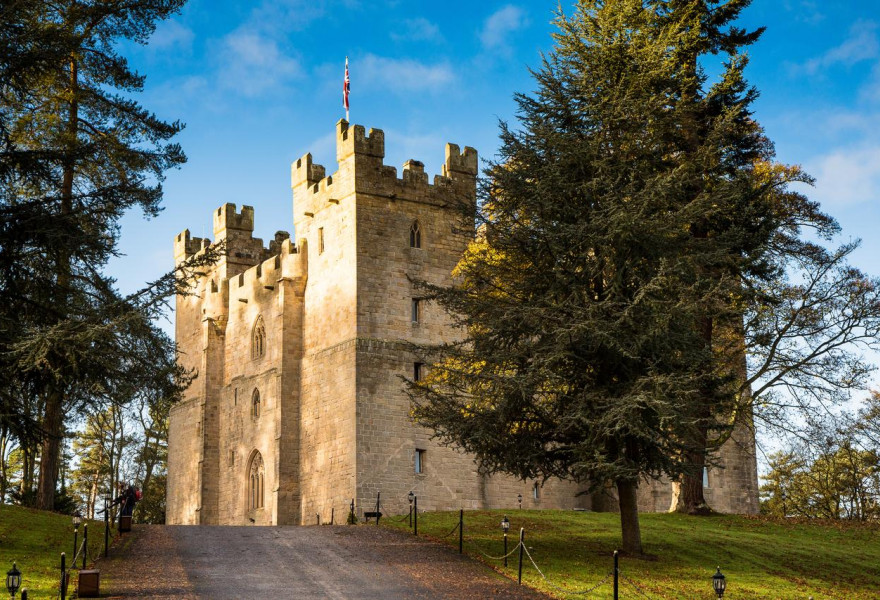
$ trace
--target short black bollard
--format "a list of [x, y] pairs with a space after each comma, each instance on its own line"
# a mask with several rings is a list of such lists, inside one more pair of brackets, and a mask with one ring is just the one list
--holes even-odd
[[334, 525], [334, 517], [335, 507], [331, 507], [331, 517], [330, 524], [331, 526]]
[[418, 516], [417, 499], [416, 495], [413, 502], [413, 520], [414, 536], [418, 536]]
[[83, 543], [82, 570], [86, 569], [86, 562], [88, 543], [88, 523], [85, 523], [84, 526]]
[[615, 549], [613, 556], [613, 599], [618, 600], [619, 586], [619, 552]]
[[59, 591], [61, 600], [65, 600], [66, 598], [67, 581], [66, 566], [66, 555], [62, 551], [61, 556], [61, 574]]
[[382, 492], [377, 492], [376, 514], [376, 524], [377, 528], [379, 525], [379, 521], [381, 516], [380, 507], [380, 493]]
[[519, 557], [518, 578], [518, 582], [520, 586], [522, 582], [522, 571], [524, 548], [524, 528], [521, 528], [520, 534], [519, 545]]
[[21, 592], [21, 597], [20, 595], [21, 600], [28, 600], [28, 592], [26, 588], [23, 588]]
[[462, 554], [463, 552], [463, 509], [460, 509], [459, 530], [459, 553]]
[[316, 523], [319, 527], [321, 524], [321, 522], [320, 513], [316, 513]]
[[356, 524], [355, 507], [354, 499], [352, 499], [350, 505], [350, 512], [348, 522], [349, 526], [350, 525]]

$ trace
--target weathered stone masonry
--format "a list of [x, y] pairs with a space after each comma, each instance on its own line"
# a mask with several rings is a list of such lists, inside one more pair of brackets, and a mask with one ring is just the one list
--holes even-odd
[[[456, 333], [442, 309], [421, 303], [419, 318], [414, 322], [412, 277], [444, 284], [473, 234], [473, 222], [463, 222], [457, 204], [474, 201], [478, 163], [476, 150], [448, 144], [443, 172], [430, 183], [421, 162], [407, 161], [399, 179], [396, 168], [384, 165], [384, 133], [341, 121], [336, 126], [338, 170], [330, 176], [306, 154], [291, 166], [296, 244], [282, 231], [264, 248], [262, 240], [253, 238], [254, 214], [252, 207], [227, 204], [213, 212], [214, 240], [226, 242], [226, 255], [199, 281], [193, 295], [177, 297], [176, 330], [180, 362], [198, 375], [170, 416], [167, 521], [178, 524], [313, 524], [318, 513], [326, 523], [332, 506], [342, 520], [353, 497], [360, 513], [372, 506], [380, 490], [385, 511], [405, 513], [407, 492], [414, 490], [423, 509], [515, 507], [517, 494], [523, 494], [523, 508], [592, 508], [594, 500], [573, 483], [550, 480], [535, 491], [535, 482], [481, 474], [470, 457], [432, 442], [428, 431], [412, 423], [400, 376], [412, 376], [415, 362], [401, 341], [427, 342], [453, 338]], [[757, 483], [753, 439], [745, 433], [721, 451], [723, 469], [710, 470], [707, 498], [717, 509], [733, 512], [757, 511]], [[669, 504], [668, 485], [645, 484], [639, 492], [643, 510], [665, 510]], [[175, 238], [176, 263], [206, 249], [211, 240], [190, 237], [188, 229]], [[420, 244], [410, 244], [413, 225], [419, 229]], [[424, 472], [415, 473], [418, 450]]]

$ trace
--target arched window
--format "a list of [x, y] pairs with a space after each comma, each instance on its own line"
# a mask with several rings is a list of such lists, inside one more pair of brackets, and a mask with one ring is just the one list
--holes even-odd
[[412, 223], [410, 231], [410, 247], [415, 248], [421, 248], [421, 236], [420, 225], [417, 219]]
[[260, 417], [261, 409], [261, 403], [259, 391], [255, 389], [252, 395], [251, 417], [255, 419]]
[[263, 460], [258, 450], [253, 452], [248, 469], [247, 495], [248, 511], [263, 508], [264, 504], [264, 469]]
[[253, 328], [252, 335], [252, 358], [255, 359], [261, 358], [265, 354], [266, 334], [262, 316], [258, 316]]

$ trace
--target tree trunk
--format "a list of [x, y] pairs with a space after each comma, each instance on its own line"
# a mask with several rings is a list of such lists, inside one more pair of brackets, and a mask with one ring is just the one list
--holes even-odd
[[637, 499], [638, 482], [618, 480], [616, 483], [617, 487], [620, 511], [623, 547], [623, 551], [631, 555], [642, 555], [642, 550]]
[[7, 450], [9, 442], [9, 436], [7, 428], [3, 427], [0, 431], [0, 504], [5, 504], [7, 490], [8, 488], [8, 479]]
[[[60, 460], [61, 439], [63, 435], [63, 406], [64, 396], [61, 381], [52, 381], [46, 400], [39, 486], [37, 498], [37, 507], [46, 510], [52, 510]], [[75, 172], [75, 158], [78, 130], [78, 65], [76, 56], [70, 56], [70, 98], [67, 128], [69, 136], [67, 154], [63, 160], [60, 214], [66, 217], [72, 213], [73, 201], [73, 187]], [[59, 248], [56, 276], [58, 294], [57, 303], [63, 310], [67, 303], [71, 267], [69, 253], [63, 248]]]
[[54, 500], [60, 460], [61, 441], [63, 434], [63, 418], [62, 395], [60, 390], [54, 389], [47, 396], [44, 417], [44, 434], [41, 451], [39, 482], [36, 503], [37, 508], [50, 511], [54, 509]]

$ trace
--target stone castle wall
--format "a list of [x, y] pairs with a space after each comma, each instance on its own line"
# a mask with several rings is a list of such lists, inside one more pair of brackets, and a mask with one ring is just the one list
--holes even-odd
[[[359, 514], [371, 509], [381, 491], [383, 512], [406, 513], [408, 491], [416, 492], [421, 509], [514, 508], [521, 493], [523, 508], [593, 508], [591, 497], [575, 484], [552, 480], [545, 483], [481, 474], [471, 457], [431, 441], [430, 432], [413, 423], [401, 377], [412, 377], [416, 360], [405, 344], [452, 340], [458, 334], [441, 308], [421, 301], [419, 319], [414, 322], [412, 301], [420, 296], [413, 279], [448, 285], [452, 270], [472, 237], [478, 154], [473, 149], [447, 145], [443, 171], [430, 182], [421, 162], [407, 161], [399, 178], [396, 168], [384, 165], [384, 133], [339, 121], [337, 125], [337, 171], [330, 175], [307, 154], [292, 164], [296, 245], [281, 231], [267, 247], [253, 236], [253, 209], [226, 205], [214, 212], [215, 240], [226, 240], [226, 255], [202, 278], [191, 295], [177, 298], [177, 336], [182, 364], [199, 372], [183, 401], [171, 411], [169, 434], [168, 523], [273, 524], [314, 523], [318, 514], [325, 523], [334, 508], [337, 522], [342, 522], [353, 498]], [[727, 444], [721, 455], [730, 468], [710, 472], [709, 501], [730, 512], [757, 511], [753, 444], [746, 438], [745, 451]], [[249, 510], [247, 485], [250, 462], [258, 451], [264, 463], [264, 507]], [[669, 504], [669, 484], [645, 485], [639, 494], [642, 508], [665, 511]], [[182, 232], [174, 243], [178, 263], [212, 243]], [[265, 328], [265, 354], [254, 356], [254, 327], [259, 317]], [[418, 222], [422, 247], [410, 247], [410, 228]], [[253, 391], [260, 396], [260, 415], [253, 414]], [[416, 451], [420, 451], [424, 472], [415, 473]]]

